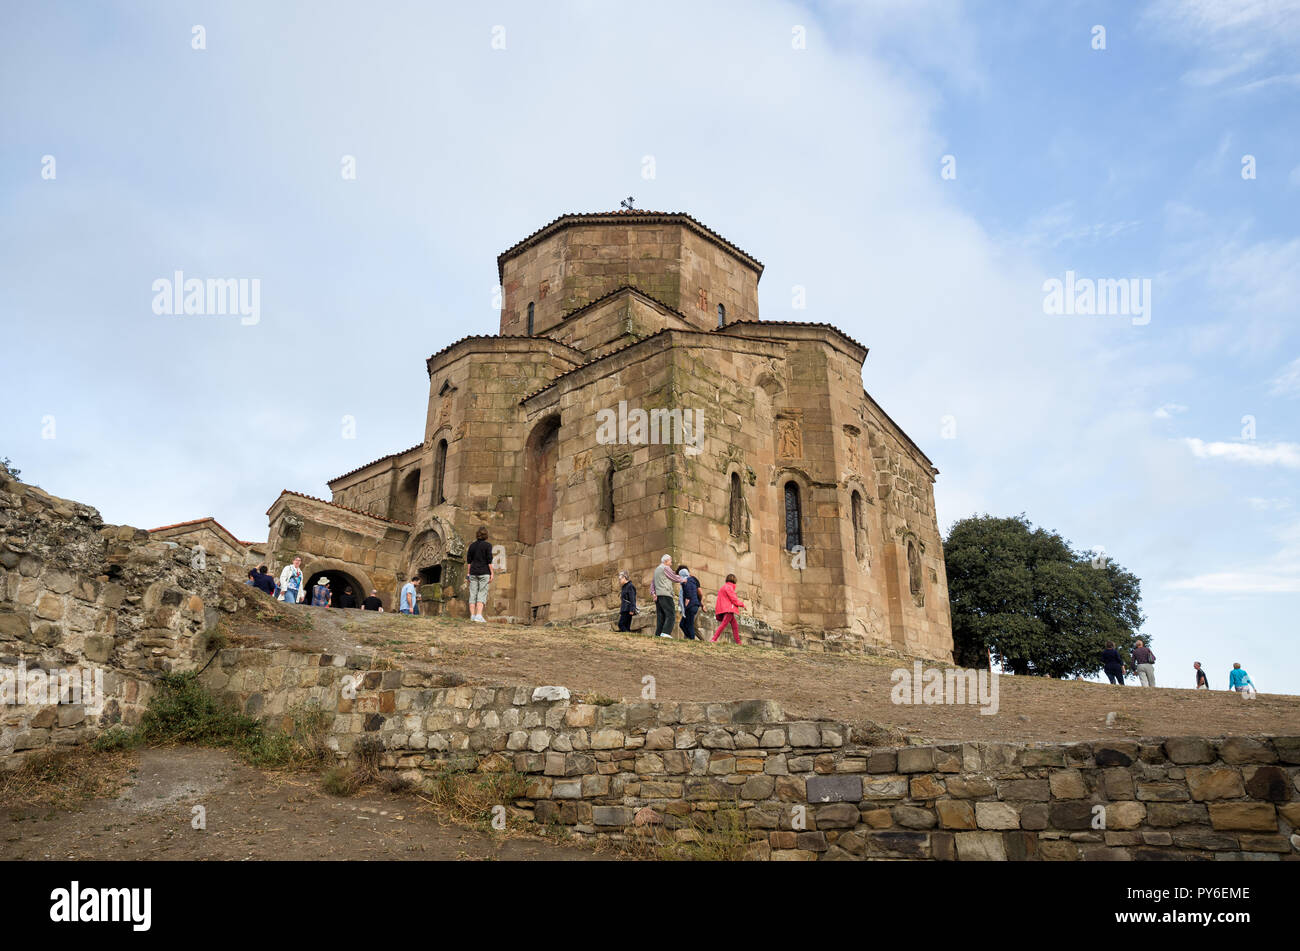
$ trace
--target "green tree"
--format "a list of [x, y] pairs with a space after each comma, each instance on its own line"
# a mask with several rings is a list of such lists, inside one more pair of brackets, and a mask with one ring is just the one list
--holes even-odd
[[956, 662], [967, 667], [985, 667], [990, 655], [1014, 673], [1061, 677], [1100, 672], [1100, 655], [1107, 641], [1114, 641], [1126, 660], [1144, 618], [1140, 611], [1140, 579], [1116, 564], [1073, 549], [1061, 535], [1032, 525], [1023, 515], [1006, 519], [985, 515], [962, 519], [953, 525], [944, 544]]

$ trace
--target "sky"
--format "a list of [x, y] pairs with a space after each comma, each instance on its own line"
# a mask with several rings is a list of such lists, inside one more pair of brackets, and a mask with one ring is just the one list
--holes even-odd
[[[49, 492], [94, 504], [108, 522], [150, 527], [211, 515], [244, 539], [266, 539], [266, 510], [283, 488], [329, 498], [325, 480], [422, 439], [427, 397], [426, 356], [466, 334], [498, 331], [495, 255], [562, 213], [612, 210], [629, 195], [639, 208], [687, 212], [761, 260], [760, 317], [833, 323], [869, 347], [863, 385], [934, 461], [940, 530], [969, 514], [1023, 515], [1138, 574], [1160, 684], [1191, 686], [1195, 659], [1220, 689], [1239, 660], [1262, 691], [1300, 693], [1295, 635], [1300, 599], [1300, 0], [1064, 2], [572, 3], [16, 3], [0, 8], [0, 373], [0, 455]], [[160, 315], [156, 282], [174, 275], [259, 282], [256, 315]], [[1138, 291], [1125, 312], [1103, 292], [1089, 309], [1080, 287], [1104, 280]], [[1070, 308], [1052, 306], [1053, 281], [1072, 288]]]

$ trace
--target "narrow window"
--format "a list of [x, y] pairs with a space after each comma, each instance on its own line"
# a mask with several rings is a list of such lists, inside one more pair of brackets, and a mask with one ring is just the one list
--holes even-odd
[[604, 512], [606, 524], [612, 525], [616, 518], [614, 490], [615, 467], [611, 461], [606, 475], [605, 486], [605, 510]]
[[433, 491], [434, 504], [440, 504], [446, 501], [444, 490], [448, 442], [444, 439], [439, 441], [436, 451]]
[[527, 314], [527, 335], [530, 336], [534, 335], [534, 303], [530, 302], [528, 305]]
[[802, 546], [801, 515], [801, 508], [799, 487], [794, 481], [786, 482], [784, 489], [785, 505], [785, 518], [786, 550], [791, 551], [797, 546]]
[[851, 515], [853, 532], [855, 556], [860, 562], [864, 559], [866, 546], [866, 530], [863, 509], [863, 502], [861, 494], [855, 490], [851, 497]]
[[744, 533], [743, 518], [744, 514], [743, 499], [740, 477], [738, 473], [732, 473], [730, 480], [729, 520], [730, 534], [734, 537], [742, 537]]
[[724, 304], [719, 303], [717, 307], [717, 327], [720, 329], [724, 327], [726, 323], [726, 314]]
[[907, 561], [909, 577], [909, 590], [914, 595], [920, 594], [922, 590], [921, 566], [917, 548], [913, 540], [909, 539], [907, 543]]

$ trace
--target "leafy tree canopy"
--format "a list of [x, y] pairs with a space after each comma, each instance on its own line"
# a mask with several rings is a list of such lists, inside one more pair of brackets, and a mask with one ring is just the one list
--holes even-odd
[[1108, 559], [1095, 559], [1091, 553], [1075, 550], [1057, 533], [1033, 526], [1023, 515], [1003, 518], [986, 515], [962, 519], [953, 525], [944, 544], [956, 662], [965, 667], [984, 667], [991, 657], [1018, 675], [1033, 674], [1059, 678], [1099, 672], [1105, 642], [1114, 641], [1126, 661], [1141, 624], [1139, 578]]

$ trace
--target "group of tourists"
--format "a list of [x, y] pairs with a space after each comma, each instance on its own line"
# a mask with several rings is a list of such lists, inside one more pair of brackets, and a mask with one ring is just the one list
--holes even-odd
[[[702, 607], [701, 581], [691, 574], [687, 565], [679, 565], [674, 571], [671, 555], [665, 554], [652, 574], [651, 590], [655, 600], [656, 622], [653, 635], [670, 639], [676, 622], [686, 640], [702, 640], [695, 628], [696, 617]], [[724, 630], [730, 626], [735, 644], [741, 644], [737, 614], [745, 606], [736, 593], [736, 576], [728, 574], [715, 599], [715, 616], [718, 623], [710, 642], [716, 642]], [[639, 613], [636, 603], [636, 589], [625, 569], [619, 573], [620, 589], [620, 606], [617, 630], [630, 632], [632, 617]], [[673, 585], [680, 585], [678, 596], [674, 597]], [[680, 605], [681, 619], [677, 620], [676, 610]]]
[[[678, 625], [685, 639], [695, 641], [704, 639], [696, 630], [696, 619], [703, 606], [702, 583], [684, 563], [673, 570], [671, 556], [665, 553], [652, 574], [652, 590], [655, 601], [656, 622], [652, 635], [672, 639], [674, 624]], [[248, 572], [248, 583], [276, 599], [289, 603], [309, 603], [313, 606], [356, 609], [358, 605], [351, 587], [345, 585], [341, 592], [333, 592], [329, 577], [322, 574], [308, 592], [299, 556], [281, 570], [278, 581], [268, 574], [265, 564]], [[479, 527], [475, 541], [466, 549], [469, 621], [485, 624], [483, 613], [495, 572], [493, 552], [486, 527]], [[717, 624], [710, 642], [716, 642], [728, 627], [735, 644], [741, 644], [737, 613], [746, 607], [736, 592], [736, 576], [729, 573], [715, 596], [715, 618]], [[620, 600], [617, 630], [626, 632], [631, 630], [632, 618], [638, 613], [636, 588], [628, 572], [619, 571]], [[422, 581], [420, 575], [414, 575], [400, 587], [398, 614], [419, 615], [418, 587]], [[384, 611], [378, 593], [374, 589], [359, 605], [363, 610]]]
[[[1138, 678], [1140, 686], [1155, 687], [1155, 666], [1156, 656], [1140, 639], [1135, 641], [1132, 656], [1134, 671]], [[1122, 684], [1129, 671], [1114, 642], [1108, 641], [1101, 655], [1104, 670], [1110, 684]], [[1240, 663], [1234, 663], [1229, 675], [1229, 689], [1239, 693], [1254, 692], [1256, 687]], [[1199, 661], [1193, 663], [1196, 689], [1210, 689], [1208, 678]]]
[[372, 589], [369, 596], [358, 605], [353, 589], [348, 584], [338, 593], [332, 592], [330, 579], [323, 574], [307, 592], [300, 557], [296, 557], [282, 570], [278, 581], [268, 573], [266, 564], [249, 570], [247, 583], [271, 596], [275, 600], [290, 603], [307, 603], [309, 599], [312, 606], [355, 609], [359, 607], [365, 610], [383, 612], [382, 602], [376, 590]]

